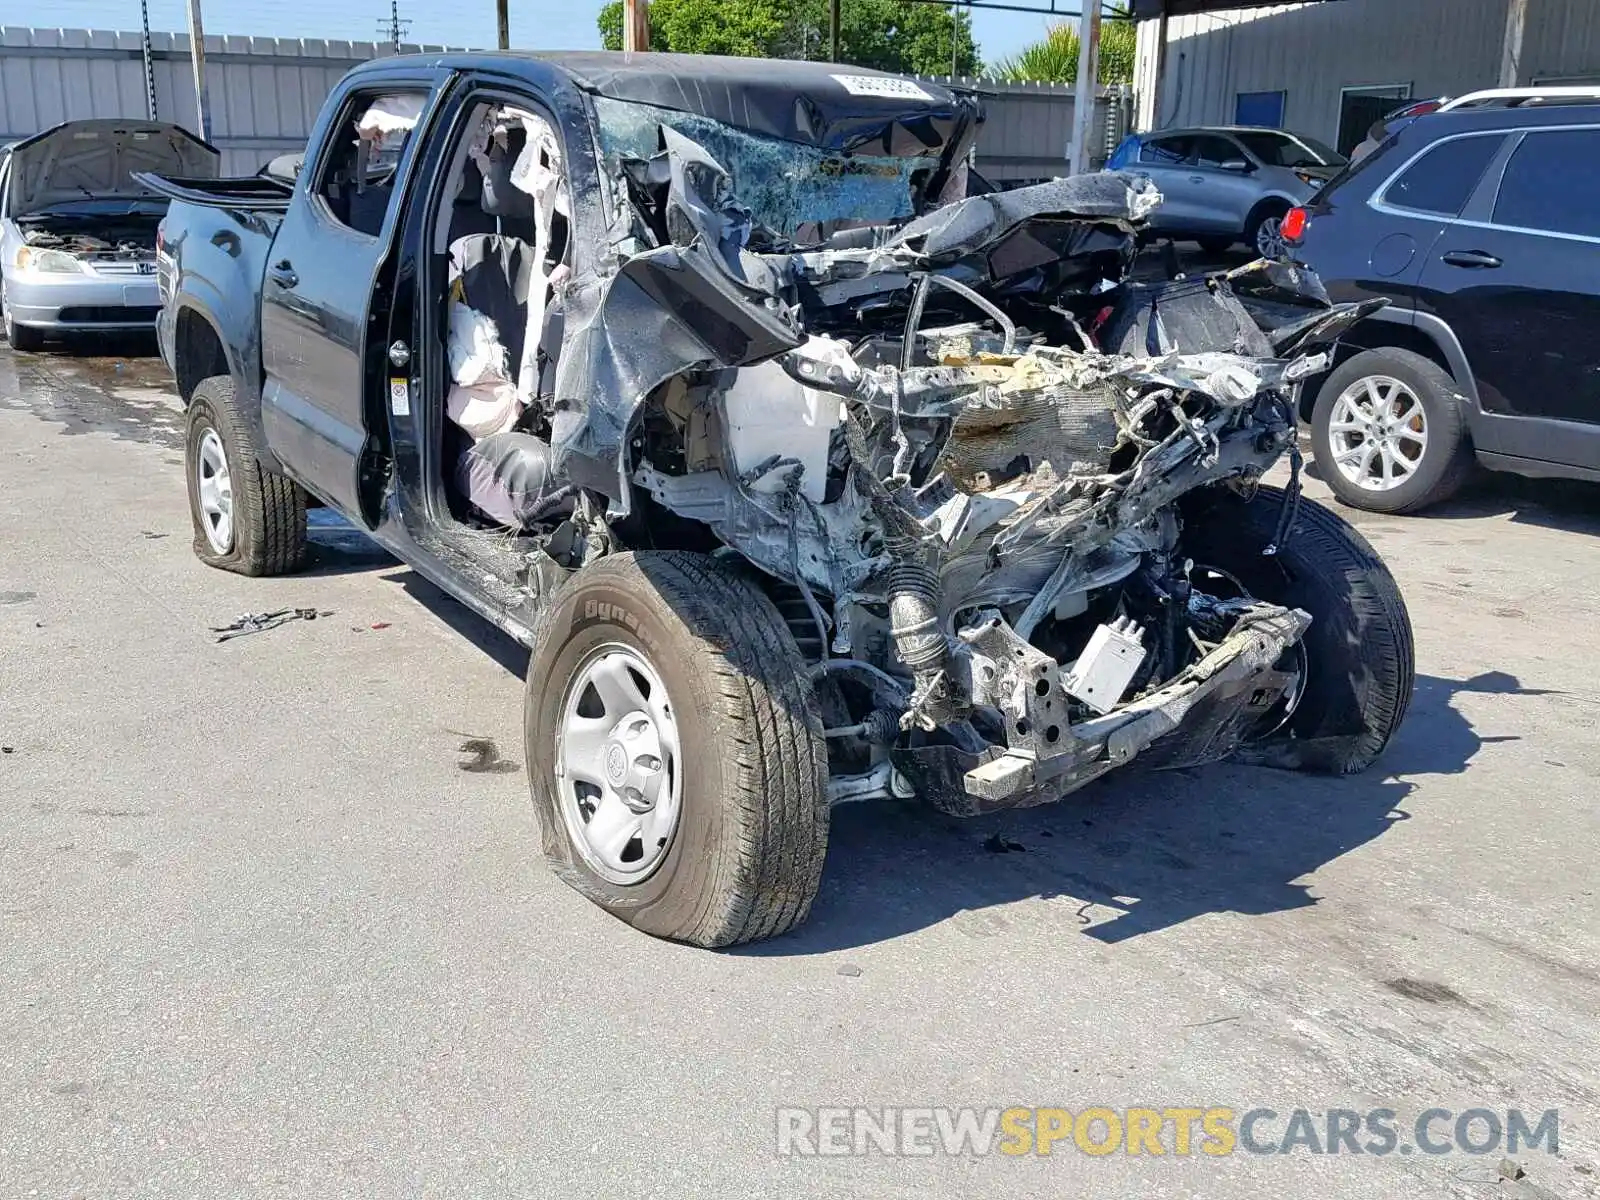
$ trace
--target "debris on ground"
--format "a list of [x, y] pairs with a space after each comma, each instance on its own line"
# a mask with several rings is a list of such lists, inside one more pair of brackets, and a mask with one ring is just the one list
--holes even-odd
[[862, 974], [862, 970], [858, 965], [851, 963], [846, 963], [837, 968], [836, 974], [840, 976], [853, 978], [858, 977]]
[[313, 607], [302, 607], [262, 613], [245, 613], [230, 624], [220, 627], [211, 627], [211, 632], [218, 634], [216, 641], [220, 643], [240, 637], [273, 629], [296, 620], [312, 621], [319, 617], [327, 617], [333, 615], [331, 610], [320, 611]]
[[167, 533], [148, 530], [141, 530], [141, 536], [146, 539], [151, 540], [163, 539], [171, 535]]
[[1531, 1181], [1523, 1167], [1513, 1159], [1503, 1158], [1499, 1166], [1499, 1181], [1504, 1191], [1527, 1200], [1559, 1200], [1555, 1193]]
[[472, 756], [457, 763], [459, 770], [470, 773], [488, 773], [499, 774], [520, 771], [520, 764], [502, 758], [494, 739], [457, 734], [467, 739], [458, 746], [459, 752]]
[[1006, 838], [997, 832], [984, 841], [983, 848], [991, 853], [1026, 852], [1027, 848], [1024, 844]]

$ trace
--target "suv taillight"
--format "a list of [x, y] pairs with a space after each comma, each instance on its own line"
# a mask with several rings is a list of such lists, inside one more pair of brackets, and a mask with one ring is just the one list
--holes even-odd
[[1291, 244], [1297, 244], [1303, 239], [1309, 220], [1309, 216], [1305, 208], [1295, 207], [1285, 216], [1281, 224], [1281, 234], [1285, 241]]

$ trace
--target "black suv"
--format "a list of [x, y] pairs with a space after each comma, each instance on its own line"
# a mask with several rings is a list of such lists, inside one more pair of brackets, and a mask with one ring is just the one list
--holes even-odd
[[1319, 273], [1336, 301], [1388, 297], [1392, 305], [1347, 334], [1333, 370], [1305, 389], [1302, 404], [1323, 478], [1342, 501], [1355, 507], [1393, 513], [1413, 511], [1449, 496], [1469, 475], [1475, 460], [1491, 468], [1529, 475], [1600, 479], [1600, 91], [1492, 92], [1467, 96], [1408, 124], [1332, 183], [1305, 207], [1304, 232], [1292, 244], [1295, 257]]

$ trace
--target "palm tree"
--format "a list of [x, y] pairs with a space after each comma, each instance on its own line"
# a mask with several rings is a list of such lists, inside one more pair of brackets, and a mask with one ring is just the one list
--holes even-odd
[[[989, 74], [996, 80], [1076, 83], [1080, 45], [1078, 30], [1074, 24], [1062, 22], [1048, 28], [1044, 39], [1028, 46], [1014, 56], [998, 61]], [[1136, 51], [1137, 27], [1126, 5], [1117, 4], [1109, 7], [1103, 18], [1099, 59], [1098, 77], [1101, 83], [1132, 83]]]

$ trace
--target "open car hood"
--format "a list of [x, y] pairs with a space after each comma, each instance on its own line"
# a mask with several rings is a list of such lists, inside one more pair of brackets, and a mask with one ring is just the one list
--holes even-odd
[[61, 202], [92, 199], [104, 200], [156, 198], [157, 193], [133, 178], [133, 172], [151, 172], [187, 177], [211, 178], [217, 176], [220, 157], [218, 150], [172, 123], [118, 119], [95, 119], [67, 122], [16, 144], [12, 149], [8, 210], [13, 217], [41, 211]]

